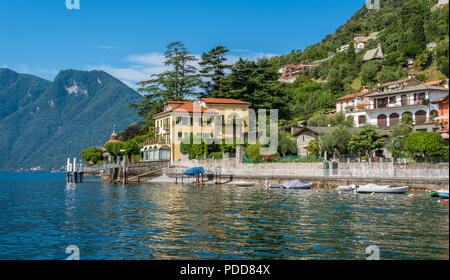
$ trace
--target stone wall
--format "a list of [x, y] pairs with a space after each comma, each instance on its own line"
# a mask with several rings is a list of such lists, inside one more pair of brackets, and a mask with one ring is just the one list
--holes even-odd
[[173, 162], [171, 166], [182, 169], [186, 169], [194, 167], [203, 167], [208, 172], [219, 172], [223, 174], [228, 174], [244, 178], [273, 178], [277, 177], [281, 178], [286, 177], [292, 178], [311, 177], [330, 177], [353, 178], [394, 178], [430, 180], [449, 180], [449, 164], [416, 164], [400, 165], [389, 163], [338, 163], [337, 168], [333, 170], [333, 164], [329, 163], [329, 169], [326, 169], [324, 163], [274, 163], [252, 164], [239, 163], [234, 159], [228, 159], [224, 158], [223, 160], [214, 160], [210, 159], [193, 161]]

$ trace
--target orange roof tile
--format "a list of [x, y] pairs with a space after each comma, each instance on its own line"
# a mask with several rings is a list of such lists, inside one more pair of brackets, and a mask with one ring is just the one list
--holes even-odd
[[178, 104], [183, 104], [173, 109], [166, 111], [164, 111], [154, 115], [152, 116], [155, 117], [168, 113], [175, 112], [179, 112], [198, 113], [205, 113], [216, 114], [218, 113], [214, 110], [204, 107], [201, 106], [195, 103], [186, 101], [187, 102], [180, 103]]
[[354, 99], [352, 98], [359, 97], [364, 96], [364, 95], [369, 93], [373, 91], [368, 91], [370, 92], [362, 92], [350, 94], [347, 95], [339, 98], [335, 100], [337, 101], [349, 99]]

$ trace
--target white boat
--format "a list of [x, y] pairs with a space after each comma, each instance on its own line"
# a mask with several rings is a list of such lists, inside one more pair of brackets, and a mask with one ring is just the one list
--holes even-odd
[[287, 182], [283, 184], [272, 184], [271, 183], [270, 188], [289, 189], [311, 189], [314, 185], [314, 183], [312, 182], [307, 183], [298, 180]]
[[251, 182], [239, 181], [241, 182], [236, 182], [232, 183], [234, 186], [239, 187], [250, 187], [255, 186], [255, 182]]
[[408, 192], [409, 188], [408, 186], [400, 187], [380, 186], [381, 185], [371, 184], [367, 184], [369, 185], [359, 186], [360, 185], [342, 186], [338, 187], [337, 190], [342, 191], [353, 191], [359, 193], [404, 193]]

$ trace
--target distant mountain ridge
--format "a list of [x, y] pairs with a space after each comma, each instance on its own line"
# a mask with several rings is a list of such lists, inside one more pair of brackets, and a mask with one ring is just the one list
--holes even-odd
[[0, 115], [0, 170], [12, 170], [27, 169], [38, 166], [46, 170], [63, 166], [67, 157], [80, 157], [80, 150], [92, 146], [102, 146], [109, 138], [114, 122], [117, 126], [118, 130], [126, 128], [129, 124], [139, 120], [135, 111], [129, 108], [129, 104], [140, 101], [142, 96], [112, 76], [102, 71], [89, 71], [67, 70], [61, 71], [55, 78], [53, 82], [48, 81], [32, 75], [20, 74], [8, 69], [0, 68], [0, 104], [2, 109]]

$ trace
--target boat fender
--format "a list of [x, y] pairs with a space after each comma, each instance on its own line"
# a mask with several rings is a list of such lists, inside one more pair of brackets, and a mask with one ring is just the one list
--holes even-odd
[[447, 199], [445, 200], [444, 201], [445, 204], [449, 204], [449, 200]]

